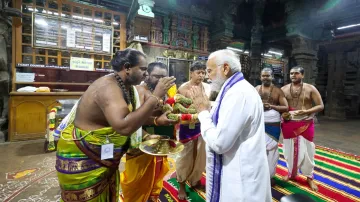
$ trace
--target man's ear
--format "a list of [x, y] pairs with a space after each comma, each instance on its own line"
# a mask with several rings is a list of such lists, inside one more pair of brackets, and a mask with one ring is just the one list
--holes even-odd
[[223, 67], [223, 71], [225, 75], [226, 76], [227, 76], [231, 73], [231, 69], [229, 65], [226, 63], [224, 63]]
[[131, 68], [131, 66], [129, 62], [125, 62], [127, 63], [124, 63], [123, 68], [126, 70]]

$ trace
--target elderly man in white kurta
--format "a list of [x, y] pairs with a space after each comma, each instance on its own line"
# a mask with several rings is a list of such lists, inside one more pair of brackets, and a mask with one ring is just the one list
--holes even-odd
[[264, 125], [263, 104], [255, 88], [244, 79], [241, 70], [239, 57], [232, 51], [228, 50], [220, 50], [211, 54], [207, 63], [207, 71], [211, 80], [212, 91], [217, 91], [219, 92], [214, 105], [210, 112], [208, 111], [210, 107], [206, 95], [199, 89], [195, 87], [192, 90], [192, 98], [199, 113], [199, 118], [201, 125], [201, 133], [203, 138], [206, 143], [207, 160], [206, 171], [207, 175], [206, 186], [207, 195], [206, 200], [212, 202], [246, 202], [250, 201], [263, 202], [271, 202], [271, 193], [269, 169], [267, 162]]

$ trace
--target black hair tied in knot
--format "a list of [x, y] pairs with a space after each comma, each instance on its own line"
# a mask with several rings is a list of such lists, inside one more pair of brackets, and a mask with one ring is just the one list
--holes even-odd
[[140, 56], [146, 58], [146, 55], [143, 53], [135, 49], [132, 49], [129, 48], [119, 51], [116, 52], [111, 62], [111, 63], [113, 70], [118, 72], [124, 69], [124, 67], [127, 68], [131, 68], [138, 65], [140, 61]]

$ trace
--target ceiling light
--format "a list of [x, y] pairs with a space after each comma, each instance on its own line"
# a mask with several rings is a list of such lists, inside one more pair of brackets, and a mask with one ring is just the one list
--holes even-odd
[[360, 26], [360, 24], [354, 24], [350, 25], [340, 27], [336, 28], [339, 30], [353, 27]]
[[103, 23], [104, 21], [100, 19], [94, 19], [95, 22]]
[[268, 53], [269, 53], [281, 56], [284, 55], [282, 53], [273, 51], [268, 51]]
[[263, 56], [268, 57], [272, 57], [272, 55], [266, 54], [262, 54]]
[[228, 47], [225, 49], [231, 50], [237, 52], [243, 52], [243, 50], [235, 48], [229, 47]]

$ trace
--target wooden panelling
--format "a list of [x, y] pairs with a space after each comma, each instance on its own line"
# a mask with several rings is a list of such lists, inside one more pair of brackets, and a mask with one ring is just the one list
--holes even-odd
[[56, 102], [59, 99], [77, 99], [81, 96], [77, 95], [33, 95], [12, 95], [9, 103], [10, 107], [9, 122], [9, 140], [13, 141], [44, 138], [46, 132], [47, 124], [47, 115], [52, 108], [60, 104]]

